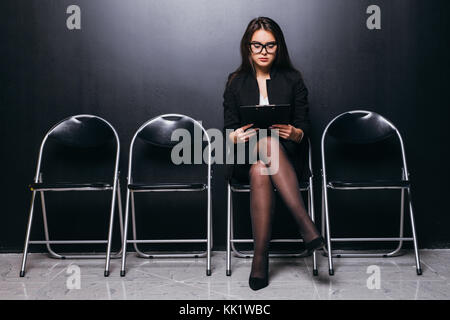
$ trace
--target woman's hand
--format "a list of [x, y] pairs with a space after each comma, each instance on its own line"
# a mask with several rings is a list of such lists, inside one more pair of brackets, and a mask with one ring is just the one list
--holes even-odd
[[268, 128], [277, 130], [280, 137], [285, 139], [294, 141], [295, 142], [300, 143], [304, 135], [303, 130], [295, 127], [289, 124], [275, 124], [271, 126]]
[[248, 124], [244, 126], [237, 129], [230, 134], [230, 138], [235, 144], [238, 143], [244, 143], [249, 140], [251, 136], [255, 135], [259, 128], [253, 128], [249, 130], [244, 131], [252, 126], [253, 126], [253, 122], [252, 124]]

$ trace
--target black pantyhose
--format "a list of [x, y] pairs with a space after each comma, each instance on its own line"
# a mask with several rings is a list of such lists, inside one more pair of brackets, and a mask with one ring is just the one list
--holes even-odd
[[[253, 236], [254, 240], [254, 255], [252, 263], [251, 277], [262, 278], [267, 277], [268, 269], [268, 248], [270, 243], [271, 231], [271, 223], [273, 212], [275, 195], [273, 189], [274, 185], [284, 201], [298, 223], [303, 240], [308, 242], [321, 236], [307, 212], [300, 193], [297, 176], [293, 167], [283, 147], [277, 140], [269, 137], [258, 140], [257, 146], [259, 149], [261, 161], [259, 160], [251, 166], [249, 174], [250, 178], [250, 204]], [[252, 152], [258, 152], [257, 147]]]

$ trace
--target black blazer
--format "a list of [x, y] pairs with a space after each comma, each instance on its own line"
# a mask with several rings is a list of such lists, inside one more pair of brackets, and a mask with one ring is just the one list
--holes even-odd
[[[270, 79], [266, 80], [268, 98], [270, 104], [290, 104], [294, 106], [291, 116], [291, 123], [294, 127], [302, 129], [304, 133], [304, 137], [300, 143], [280, 138], [281, 144], [295, 153], [294, 166], [296, 171], [301, 179], [307, 179], [311, 173], [307, 165], [308, 157], [308, 138], [310, 131], [309, 109], [308, 102], [308, 91], [299, 72], [272, 67], [270, 73]], [[238, 74], [226, 88], [223, 95], [224, 119], [224, 124], [223, 131], [225, 139], [229, 139], [224, 131], [227, 129], [236, 129], [246, 124], [241, 122], [239, 110], [239, 106], [246, 105], [254, 105], [259, 104], [259, 98], [260, 94], [256, 76], [252, 73]], [[232, 175], [235, 164], [226, 165], [226, 179], [230, 179]]]

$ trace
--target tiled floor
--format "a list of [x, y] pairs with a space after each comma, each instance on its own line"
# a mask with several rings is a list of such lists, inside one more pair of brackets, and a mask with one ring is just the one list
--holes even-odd
[[[312, 277], [312, 258], [271, 258], [270, 263], [270, 285], [254, 293], [248, 286], [248, 280], [251, 264], [251, 259], [232, 258], [233, 275], [229, 278], [225, 274], [225, 251], [215, 251], [212, 256], [213, 274], [208, 278], [205, 273], [205, 259], [158, 259], [146, 260], [135, 257], [134, 253], [130, 253], [127, 260], [127, 277], [119, 277], [120, 260], [112, 260], [111, 274], [107, 279], [103, 275], [104, 262], [100, 260], [53, 260], [42, 254], [31, 254], [28, 260], [26, 277], [19, 278], [21, 254], [0, 254], [0, 299], [244, 299], [450, 299], [450, 250], [421, 250], [423, 276], [417, 276], [415, 270], [414, 255], [412, 251], [402, 256], [391, 258], [335, 258], [335, 276], [328, 276], [327, 258], [318, 253], [319, 276]], [[369, 289], [367, 278], [375, 276], [368, 272], [368, 266], [379, 266], [379, 288]]]

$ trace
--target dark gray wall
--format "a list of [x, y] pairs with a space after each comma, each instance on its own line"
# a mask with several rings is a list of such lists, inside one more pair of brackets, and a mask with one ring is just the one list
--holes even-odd
[[[232, 1], [152, 1], [148, 0], [80, 1], [10, 1], [1, 2], [0, 18], [2, 22], [0, 118], [1, 173], [0, 196], [0, 250], [5, 251], [20, 251], [23, 245], [30, 195], [26, 187], [33, 177], [39, 144], [46, 131], [56, 122], [70, 115], [88, 112], [106, 118], [117, 128], [122, 143], [121, 170], [126, 171], [129, 142], [135, 129], [147, 119], [162, 113], [184, 113], [202, 121], [206, 128], [223, 128], [222, 97], [226, 76], [239, 65], [239, 41], [249, 21], [256, 16], [269, 16], [279, 23], [284, 32], [292, 60], [302, 72], [308, 87], [313, 128], [312, 137], [316, 187], [316, 214], [320, 215], [320, 135], [326, 124], [336, 115], [347, 110], [363, 108], [378, 112], [394, 122], [404, 137], [411, 175], [420, 247], [445, 247], [450, 243], [448, 207], [445, 202], [449, 189], [447, 184], [449, 155], [448, 146], [448, 23], [445, 17], [445, 1], [398, 0], [394, 1], [328, 0]], [[333, 196], [333, 229], [340, 235], [363, 235], [364, 226], [371, 235], [394, 234], [398, 223], [399, 193], [386, 192]], [[106, 194], [101, 196], [49, 194], [51, 236], [62, 239], [72, 237], [99, 238], [107, 235], [104, 223], [108, 213]], [[192, 223], [204, 221], [192, 217], [204, 208], [197, 197], [197, 205], [189, 204], [190, 197], [176, 195], [178, 203], [169, 198], [142, 200], [142, 235], [150, 235], [153, 229], [172, 228], [170, 235], [188, 236], [188, 231], [201, 231]], [[225, 243], [226, 197], [222, 166], [215, 165], [213, 198], [215, 249], [223, 249]], [[66, 28], [66, 9], [71, 3], [81, 6], [81, 30], [71, 31]], [[381, 7], [381, 30], [368, 30], [366, 9], [372, 3]], [[288, 221], [277, 223], [273, 235], [296, 231]], [[42, 235], [39, 209], [33, 234], [36, 238]], [[247, 200], [241, 198], [240, 216], [248, 219]], [[159, 218], [153, 225], [149, 216], [163, 211], [169, 220]], [[248, 232], [249, 221], [240, 223]], [[148, 210], [152, 204], [157, 210]]]

